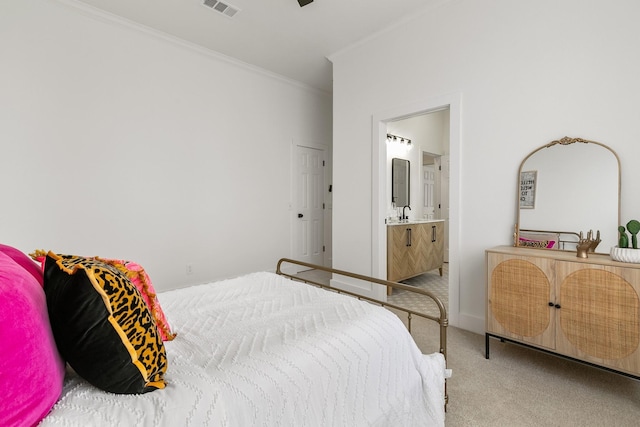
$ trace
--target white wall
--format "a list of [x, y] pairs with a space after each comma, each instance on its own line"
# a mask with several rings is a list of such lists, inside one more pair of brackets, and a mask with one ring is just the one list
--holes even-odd
[[[461, 148], [460, 199], [459, 302], [453, 301], [449, 311], [459, 314], [460, 326], [480, 332], [484, 330], [485, 293], [484, 248], [510, 243], [515, 214], [515, 192], [519, 162], [534, 148], [565, 135], [596, 140], [609, 145], [622, 157], [622, 220], [638, 217], [640, 203], [635, 186], [640, 176], [634, 160], [640, 158], [640, 129], [637, 125], [640, 76], [640, 28], [636, 24], [640, 3], [632, 0], [616, 0], [605, 2], [586, 2], [579, 0], [543, 0], [536, 2], [504, 0], [452, 0], [371, 40], [333, 55], [334, 93], [334, 265], [364, 273], [372, 271], [372, 261], [372, 156], [378, 142], [372, 140], [372, 118], [384, 111], [411, 105], [450, 94], [459, 94], [461, 111], [459, 119]], [[357, 157], [359, 168], [352, 167]]]
[[[291, 169], [292, 143], [301, 142], [331, 144], [331, 96], [219, 56], [72, 6], [73, 1], [23, 0], [0, 2], [0, 121], [2, 202], [0, 241], [26, 251], [41, 248], [58, 252], [131, 259], [143, 264], [160, 290], [259, 270], [274, 269], [277, 258], [291, 255]], [[191, 276], [186, 274], [187, 263], [194, 267]]]

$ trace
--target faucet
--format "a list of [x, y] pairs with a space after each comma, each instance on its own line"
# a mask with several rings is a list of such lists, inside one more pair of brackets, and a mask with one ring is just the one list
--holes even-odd
[[405, 210], [406, 208], [410, 208], [408, 209], [411, 210], [411, 207], [409, 205], [405, 205], [403, 208], [402, 220], [407, 220], [410, 218], [406, 215]]

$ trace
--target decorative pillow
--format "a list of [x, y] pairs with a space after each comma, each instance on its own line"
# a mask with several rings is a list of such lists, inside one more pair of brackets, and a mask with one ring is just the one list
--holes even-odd
[[59, 255], [48, 252], [45, 263], [44, 286], [53, 334], [62, 356], [79, 375], [95, 386], [106, 391], [122, 394], [133, 394], [144, 393], [165, 387], [164, 375], [167, 367], [166, 353], [154, 320], [139, 292], [124, 274], [114, 267], [96, 259], [69, 255]]
[[[126, 275], [136, 288], [137, 288], [152, 314], [156, 322], [160, 336], [163, 341], [170, 341], [174, 339], [177, 334], [173, 332], [160, 305], [154, 288], [150, 278], [143, 268], [139, 264], [129, 261], [124, 260], [106, 259], [98, 257], [93, 258], [115, 267]], [[40, 264], [43, 271], [47, 252], [39, 249], [29, 255], [33, 260]]]
[[4, 253], [0, 253], [0, 417], [2, 426], [30, 426], [36, 424], [45, 417], [60, 396], [62, 390], [65, 371], [65, 365], [58, 351], [51, 331], [44, 292], [37, 280], [20, 265]]
[[552, 232], [537, 232], [525, 231], [521, 230], [519, 234], [519, 246], [538, 248], [554, 249], [558, 249], [558, 242], [560, 237], [558, 233]]
[[552, 240], [535, 240], [523, 238], [519, 238], [520, 246], [527, 247], [540, 248], [553, 249], [556, 242]]
[[122, 260], [104, 259], [96, 257], [96, 259], [106, 263], [115, 267], [120, 271], [124, 273], [138, 290], [148, 307], [156, 322], [160, 336], [163, 341], [169, 341], [174, 339], [176, 335], [172, 330], [161, 307], [151, 280], [143, 267], [136, 263], [130, 261]]
[[10, 246], [0, 244], [0, 253], [3, 253], [7, 255], [15, 262], [36, 278], [41, 287], [43, 286], [43, 273], [41, 268], [35, 263], [25, 254], [19, 250]]

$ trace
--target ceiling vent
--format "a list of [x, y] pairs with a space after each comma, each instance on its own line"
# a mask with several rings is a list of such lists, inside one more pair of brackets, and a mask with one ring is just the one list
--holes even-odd
[[212, 0], [204, 0], [203, 4], [208, 7], [228, 17], [234, 17], [235, 14], [241, 10], [236, 7], [220, 1]]

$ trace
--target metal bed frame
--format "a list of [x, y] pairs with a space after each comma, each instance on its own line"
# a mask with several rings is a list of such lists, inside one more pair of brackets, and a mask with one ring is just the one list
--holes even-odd
[[[352, 296], [362, 300], [368, 301], [386, 308], [391, 308], [406, 313], [407, 317], [407, 329], [411, 334], [412, 319], [414, 315], [423, 318], [433, 321], [439, 324], [440, 340], [440, 345], [439, 352], [443, 354], [446, 364], [447, 352], [447, 334], [448, 320], [445, 306], [439, 298], [430, 292], [414, 287], [399, 283], [358, 274], [286, 258], [282, 258], [277, 262], [276, 274], [284, 276], [294, 280], [323, 288], [332, 291]], [[335, 275], [342, 276], [386, 286], [393, 289], [399, 289], [407, 291], [429, 298], [437, 305], [440, 314], [439, 317], [423, 313], [387, 302], [364, 296], [328, 285], [306, 277], [302, 277], [296, 274], [285, 273], [282, 269], [282, 264], [290, 264], [303, 267], [310, 269], [323, 271]], [[448, 402], [448, 395], [446, 391], [446, 379], [445, 381], [445, 409]]]

